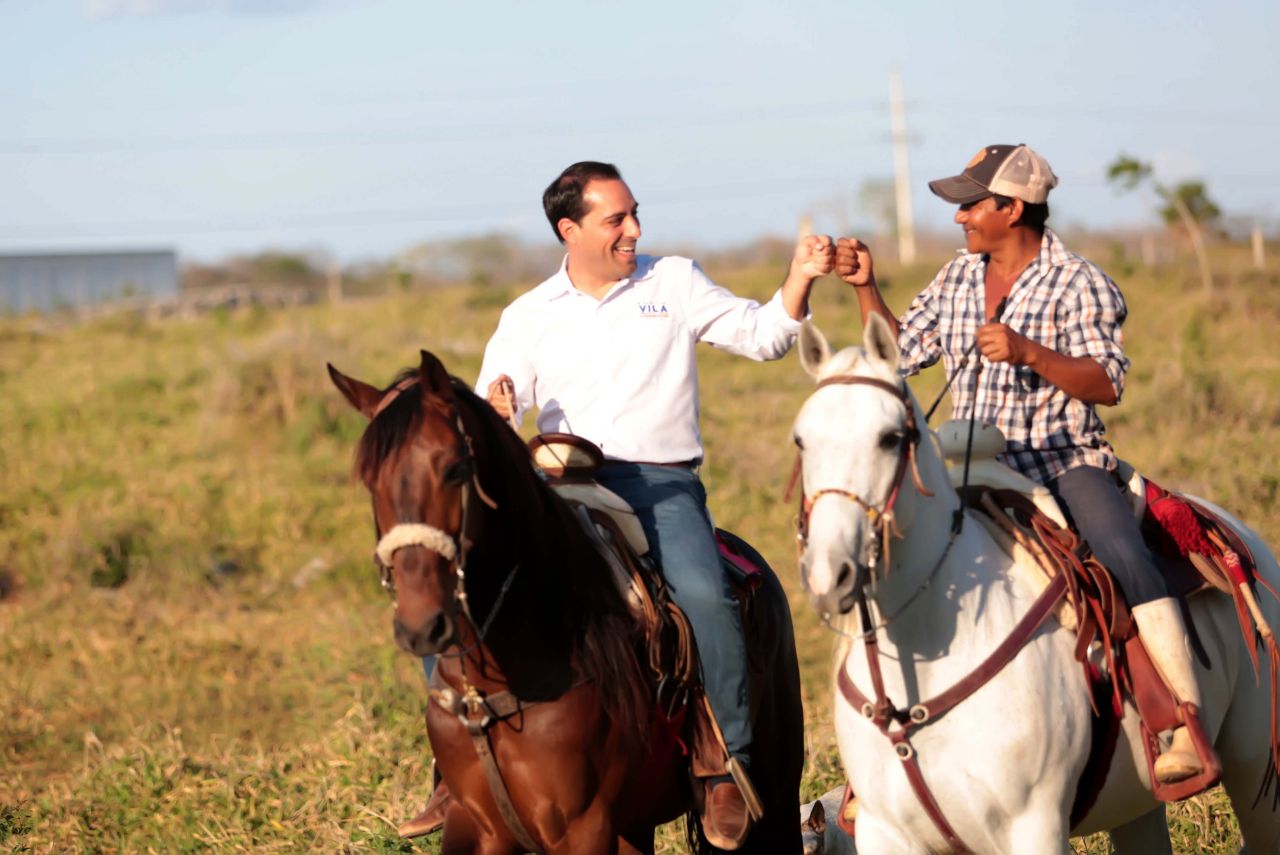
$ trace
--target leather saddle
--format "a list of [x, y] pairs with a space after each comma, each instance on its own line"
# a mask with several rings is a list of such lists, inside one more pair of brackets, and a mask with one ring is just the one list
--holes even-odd
[[[644, 529], [630, 504], [595, 480], [595, 472], [606, 462], [598, 446], [581, 437], [564, 433], [543, 433], [527, 442], [534, 463], [548, 484], [574, 509], [585, 531], [609, 567], [644, 636], [644, 657], [649, 669], [659, 718], [654, 727], [676, 732], [678, 741], [688, 751], [691, 775], [696, 778], [731, 775], [742, 792], [754, 820], [760, 819], [764, 809], [746, 771], [732, 758], [702, 689], [700, 664], [692, 629], [685, 614], [673, 601], [661, 572], [652, 558]], [[734, 534], [717, 528], [715, 533], [722, 566], [742, 610], [760, 583], [763, 571], [752, 548]], [[701, 796], [702, 788], [694, 787], [694, 793]]]
[[[1050, 491], [994, 459], [1005, 447], [1004, 437], [993, 426], [976, 424], [964, 500], [997, 543], [1014, 558], [1014, 571], [1039, 592], [1059, 573], [1076, 576], [1067, 583], [1067, 595], [1054, 612], [1060, 623], [1077, 635], [1076, 655], [1083, 665], [1095, 713], [1095, 742], [1072, 814], [1073, 824], [1084, 816], [1102, 786], [1116, 742], [1126, 696], [1139, 711], [1149, 767], [1159, 753], [1159, 734], [1186, 723], [1206, 770], [1201, 775], [1173, 784], [1160, 784], [1151, 772], [1154, 796], [1165, 801], [1183, 800], [1216, 784], [1220, 771], [1208, 740], [1197, 720], [1185, 721], [1178, 704], [1149, 659], [1118, 585], [1067, 523]], [[1194, 653], [1207, 664], [1207, 656], [1186, 607], [1187, 598], [1213, 588], [1233, 597], [1242, 634], [1258, 675], [1257, 638], [1264, 640], [1270, 658], [1276, 658], [1275, 642], [1256, 602], [1255, 562], [1247, 546], [1216, 512], [1197, 500], [1161, 489], [1123, 462], [1116, 473], [1128, 491], [1130, 502], [1171, 594], [1180, 598]], [[936, 433], [954, 487], [962, 487], [969, 422], [956, 420], [945, 423]], [[1062, 560], [1064, 552], [1074, 553], [1075, 559]]]

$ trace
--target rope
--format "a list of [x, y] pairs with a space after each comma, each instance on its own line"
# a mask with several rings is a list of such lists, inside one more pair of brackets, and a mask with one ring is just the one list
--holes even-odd
[[435, 551], [448, 561], [452, 561], [457, 553], [456, 545], [451, 537], [440, 529], [425, 524], [409, 523], [398, 524], [381, 538], [376, 547], [376, 554], [385, 566], [391, 566], [394, 553], [401, 548], [417, 545]]

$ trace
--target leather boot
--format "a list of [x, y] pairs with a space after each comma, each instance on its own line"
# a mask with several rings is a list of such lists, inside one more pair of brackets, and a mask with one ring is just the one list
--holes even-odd
[[732, 851], [741, 847], [750, 831], [751, 820], [746, 801], [739, 787], [730, 776], [706, 779], [702, 821], [704, 835], [708, 842], [721, 850]]
[[[1179, 703], [1192, 703], [1198, 712], [1201, 706], [1201, 697], [1193, 669], [1187, 632], [1182, 617], [1180, 605], [1176, 598], [1168, 597], [1135, 606], [1131, 610], [1146, 650], [1158, 672]], [[1161, 783], [1176, 783], [1200, 773], [1203, 767], [1186, 727], [1180, 726], [1173, 731], [1171, 745], [1154, 762], [1154, 774]]]
[[400, 825], [397, 830], [402, 839], [410, 839], [430, 834], [443, 827], [445, 815], [451, 802], [451, 796], [447, 786], [432, 763], [432, 768], [434, 789], [427, 805], [421, 813]]

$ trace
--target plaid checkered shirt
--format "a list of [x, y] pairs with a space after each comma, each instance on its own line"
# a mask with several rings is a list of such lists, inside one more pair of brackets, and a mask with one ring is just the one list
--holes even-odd
[[[947, 376], [952, 378], [952, 418], [967, 419], [975, 413], [977, 420], [997, 426], [1009, 442], [1001, 460], [1038, 483], [1047, 483], [1075, 466], [1092, 465], [1111, 471], [1117, 466], [1116, 454], [1103, 437], [1106, 430], [1093, 405], [1072, 398], [1029, 367], [984, 361], [976, 391], [975, 374], [979, 361], [976, 347], [964, 358], [984, 320], [985, 256], [966, 253], [944, 266], [931, 284], [915, 299], [900, 322], [901, 371], [909, 377], [942, 359]], [[1046, 228], [1039, 253], [1012, 286], [1001, 321], [1020, 334], [1065, 356], [1094, 358], [1105, 370], [1119, 400], [1130, 361], [1123, 354], [1121, 327], [1128, 312], [1119, 288], [1098, 266], [1067, 250], [1059, 236]]]

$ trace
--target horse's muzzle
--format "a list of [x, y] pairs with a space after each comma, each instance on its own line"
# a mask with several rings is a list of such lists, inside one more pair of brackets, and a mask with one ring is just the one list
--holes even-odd
[[410, 629], [398, 617], [394, 619], [394, 631], [396, 640], [401, 648], [417, 656], [426, 656], [437, 655], [454, 641], [455, 631], [454, 621], [443, 611], [439, 611], [429, 618], [418, 629]]
[[865, 568], [861, 568], [846, 560], [838, 566], [834, 583], [831, 589], [822, 594], [810, 593], [812, 604], [819, 615], [846, 615], [855, 605], [858, 585], [863, 581]]

